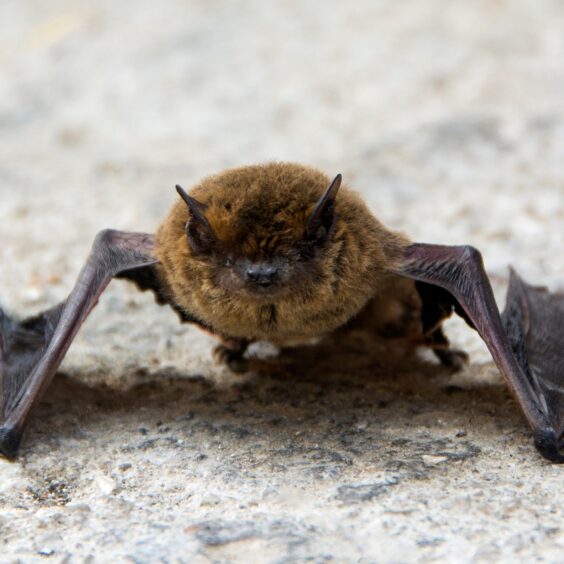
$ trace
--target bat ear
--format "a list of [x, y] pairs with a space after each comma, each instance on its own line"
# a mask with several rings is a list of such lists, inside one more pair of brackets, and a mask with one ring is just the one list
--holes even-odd
[[335, 199], [341, 184], [342, 178], [342, 174], [338, 174], [317, 203], [307, 223], [305, 236], [306, 240], [313, 242], [319, 245], [323, 244], [326, 240], [329, 232], [333, 224], [334, 219]]
[[176, 189], [178, 193], [187, 205], [189, 209], [189, 219], [186, 228], [188, 238], [191, 248], [198, 253], [206, 253], [210, 252], [215, 242], [215, 236], [212, 228], [204, 213], [205, 205], [186, 193], [182, 186], [176, 185]]

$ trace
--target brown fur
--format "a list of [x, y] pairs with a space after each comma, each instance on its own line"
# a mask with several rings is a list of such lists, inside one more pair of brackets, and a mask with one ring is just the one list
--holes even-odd
[[[256, 299], [229, 287], [229, 271], [216, 261], [195, 254], [188, 243], [186, 232], [189, 213], [186, 203], [178, 200], [157, 233], [156, 254], [162, 265], [162, 272], [173, 301], [183, 310], [222, 337], [270, 341], [278, 344], [321, 336], [343, 325], [356, 315], [372, 298], [389, 292], [394, 279], [385, 269], [400, 256], [401, 250], [408, 242], [405, 238], [386, 229], [370, 212], [357, 194], [344, 186], [337, 195], [334, 226], [328, 240], [312, 260], [295, 265], [296, 274], [286, 291], [271, 298]], [[221, 257], [248, 257], [256, 261], [274, 255], [292, 259], [305, 230], [308, 218], [331, 181], [327, 176], [311, 168], [291, 163], [272, 163], [228, 170], [207, 178], [191, 189], [189, 194], [205, 205], [205, 215], [217, 238], [216, 245]]]

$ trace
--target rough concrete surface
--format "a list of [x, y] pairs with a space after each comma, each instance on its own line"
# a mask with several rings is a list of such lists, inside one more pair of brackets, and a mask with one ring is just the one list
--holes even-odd
[[[310, 163], [332, 174], [341, 171], [387, 225], [428, 242], [471, 243], [481, 249], [501, 302], [510, 262], [529, 280], [564, 290], [564, 4], [554, 1], [459, 0], [323, 2], [285, 0], [280, 2], [2, 0], [0, 10], [0, 301], [12, 312], [27, 315], [62, 300], [69, 291], [96, 232], [105, 227], [153, 231], [176, 196], [174, 183], [190, 184], [227, 166], [276, 159]], [[547, 463], [534, 450], [528, 428], [480, 340], [459, 321], [448, 322], [453, 343], [471, 352], [471, 364], [459, 374], [448, 373], [427, 356], [402, 357], [361, 331], [339, 340], [270, 357], [261, 350], [254, 373], [233, 377], [211, 359], [212, 339], [123, 282], [114, 282], [85, 325], [29, 427], [17, 462], [0, 461], [0, 562], [424, 562], [562, 561], [564, 545], [564, 468]]]

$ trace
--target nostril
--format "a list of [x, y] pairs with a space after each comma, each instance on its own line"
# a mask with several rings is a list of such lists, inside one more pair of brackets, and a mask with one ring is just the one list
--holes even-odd
[[263, 276], [264, 278], [270, 280], [268, 281], [273, 281], [278, 275], [278, 268], [274, 266], [268, 266], [263, 269]]
[[255, 281], [257, 280], [259, 275], [259, 271], [258, 269], [253, 267], [249, 267], [246, 272], [247, 278], [251, 281]]
[[247, 268], [246, 273], [248, 280], [249, 280], [260, 285], [268, 285], [274, 282], [278, 275], [278, 269], [276, 266], [268, 265], [252, 265]]

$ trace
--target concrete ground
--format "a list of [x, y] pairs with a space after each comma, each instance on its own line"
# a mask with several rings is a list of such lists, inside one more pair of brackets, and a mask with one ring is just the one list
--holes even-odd
[[[153, 231], [175, 198], [174, 183], [189, 186], [205, 175], [233, 165], [270, 160], [291, 160], [318, 166], [330, 174], [341, 171], [385, 224], [424, 242], [471, 243], [481, 249], [501, 302], [510, 262], [529, 280], [564, 290], [564, 5], [553, 1], [458, 0], [325, 2], [295, 1], [273, 2], [2, 0], [0, 16], [0, 300], [10, 311], [25, 315], [49, 306], [66, 297], [96, 232], [105, 227]], [[529, 430], [480, 340], [458, 320], [448, 324], [453, 343], [471, 352], [471, 363], [458, 375], [445, 371], [428, 357], [399, 358], [360, 330], [339, 341], [287, 353], [246, 376], [232, 376], [211, 359], [212, 340], [125, 283], [115, 281], [85, 325], [29, 427], [17, 462], [0, 461], [0, 562], [499, 562], [561, 562], [564, 547], [563, 468], [544, 461], [534, 450]]]

